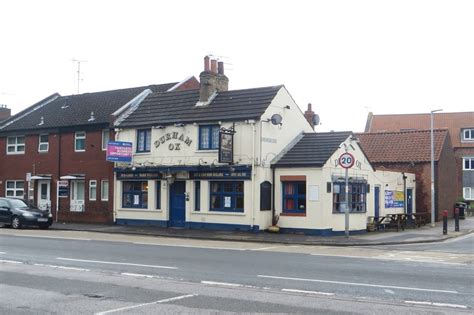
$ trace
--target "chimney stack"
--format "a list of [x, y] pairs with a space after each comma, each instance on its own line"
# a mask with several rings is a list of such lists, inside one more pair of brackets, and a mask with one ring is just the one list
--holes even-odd
[[315, 114], [313, 110], [312, 109], [312, 104], [310, 103], [308, 103], [308, 107], [304, 114], [304, 116], [314, 131], [315, 124], [314, 126], [314, 118]]
[[200, 75], [200, 94], [199, 103], [208, 103], [213, 95], [217, 92], [228, 91], [228, 79], [224, 73], [224, 66], [223, 62], [219, 62], [219, 66], [216, 59], [212, 59], [208, 56], [204, 56], [204, 71]]
[[0, 122], [7, 119], [11, 117], [11, 109], [8, 108], [7, 105], [0, 104]]

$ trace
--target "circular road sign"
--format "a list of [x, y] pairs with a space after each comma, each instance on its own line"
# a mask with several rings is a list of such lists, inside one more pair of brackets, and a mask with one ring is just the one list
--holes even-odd
[[353, 155], [350, 153], [346, 152], [342, 154], [341, 155], [339, 158], [339, 165], [344, 168], [350, 168], [354, 165], [355, 159]]

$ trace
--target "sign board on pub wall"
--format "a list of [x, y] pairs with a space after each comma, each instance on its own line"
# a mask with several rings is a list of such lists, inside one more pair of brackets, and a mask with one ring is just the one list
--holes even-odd
[[219, 146], [219, 157], [218, 162], [221, 163], [226, 163], [233, 164], [233, 136], [235, 132], [231, 129], [226, 129], [222, 128], [220, 131]]
[[132, 160], [132, 143], [130, 142], [116, 141], [109, 141], [107, 147], [107, 161], [118, 162], [126, 162], [130, 163]]
[[385, 193], [385, 208], [403, 208], [404, 206], [404, 196], [403, 191], [390, 191], [386, 190]]

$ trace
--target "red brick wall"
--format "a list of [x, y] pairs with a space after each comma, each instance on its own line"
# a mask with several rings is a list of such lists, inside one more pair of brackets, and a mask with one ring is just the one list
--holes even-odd
[[441, 152], [438, 164], [436, 169], [437, 173], [437, 189], [436, 193], [438, 206], [438, 218], [441, 218], [441, 211], [448, 210], [449, 216], [453, 216], [453, 207], [458, 198], [462, 195], [460, 175], [462, 170], [458, 166], [454, 153], [451, 148], [450, 139], [448, 138]]
[[[38, 153], [38, 135], [30, 135], [26, 137], [26, 147], [25, 154], [17, 155], [6, 155], [6, 137], [0, 137], [0, 196], [5, 196], [5, 180], [25, 180], [27, 171], [36, 174], [52, 174], [51, 189], [51, 199], [53, 215], [56, 219], [56, 194], [57, 188], [56, 184], [59, 177], [71, 174], [85, 174], [85, 212], [70, 212], [70, 198], [60, 198], [58, 221], [98, 223], [113, 223], [113, 163], [105, 161], [106, 152], [102, 150], [102, 129], [92, 131], [86, 131], [86, 152], [74, 152], [74, 132], [58, 134], [49, 134], [49, 153]], [[101, 180], [109, 180], [109, 201], [101, 201]], [[96, 201], [89, 201], [89, 180], [97, 180], [97, 196]], [[35, 186], [34, 197], [36, 203], [37, 199], [37, 191]], [[113, 139], [113, 132], [110, 132], [110, 139]], [[59, 160], [59, 146], [61, 151], [61, 155]], [[61, 172], [57, 171], [60, 163]]]

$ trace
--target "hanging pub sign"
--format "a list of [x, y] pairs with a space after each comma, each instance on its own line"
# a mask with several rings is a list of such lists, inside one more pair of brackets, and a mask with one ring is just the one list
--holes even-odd
[[224, 163], [233, 164], [233, 137], [235, 133], [234, 129], [232, 128], [230, 129], [222, 128], [220, 129], [219, 146], [219, 153], [218, 162], [220, 163]]

